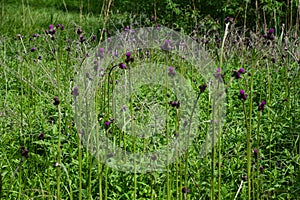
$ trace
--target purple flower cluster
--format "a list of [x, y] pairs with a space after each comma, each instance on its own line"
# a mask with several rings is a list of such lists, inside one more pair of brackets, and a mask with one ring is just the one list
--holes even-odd
[[110, 119], [105, 121], [104, 124], [105, 129], [108, 130], [111, 124], [112, 124], [114, 120], [115, 119], [111, 118]]
[[241, 74], [245, 74], [246, 72], [244, 68], [240, 68], [239, 70], [233, 70], [232, 78], [233, 77], [235, 77], [237, 79], [241, 78]]
[[56, 96], [53, 98], [54, 102], [53, 104], [55, 105], [59, 105], [60, 103], [60, 101], [58, 97]]
[[72, 90], [71, 94], [75, 97], [79, 96], [78, 86], [74, 86], [73, 90]]
[[168, 75], [172, 77], [174, 77], [176, 74], [174, 67], [170, 66], [168, 69]]
[[25, 146], [21, 146], [21, 155], [27, 158], [29, 158], [28, 152], [29, 153], [28, 149], [25, 148]]
[[171, 48], [170, 43], [169, 45], [170, 41], [169, 40], [165, 40], [164, 44], [165, 45], [161, 46], [161, 50], [165, 51], [169, 51]]
[[263, 111], [264, 109], [265, 104], [266, 106], [266, 101], [265, 100], [261, 100], [263, 101], [258, 105], [258, 109], [259, 111]]
[[199, 85], [200, 93], [204, 93], [205, 89], [207, 88], [207, 84], [204, 84], [200, 86]]
[[268, 33], [263, 35], [264, 38], [270, 40], [274, 40], [275, 38], [274, 34], [275, 32], [274, 28], [270, 28], [268, 32]]
[[173, 107], [176, 107], [178, 109], [180, 106], [180, 101], [172, 101], [168, 103]]
[[239, 100], [240, 99], [245, 101], [247, 99], [248, 95], [249, 94], [246, 94], [244, 90], [240, 90], [239, 94], [240, 92], [239, 96]]
[[129, 64], [130, 62], [134, 62], [134, 58], [130, 56], [132, 55], [131, 54], [128, 50], [128, 53], [127, 51], [125, 55], [126, 55], [125, 63]]
[[234, 19], [228, 16], [226, 17], [225, 17], [224, 21], [226, 24], [229, 23], [233, 24], [234, 20]]

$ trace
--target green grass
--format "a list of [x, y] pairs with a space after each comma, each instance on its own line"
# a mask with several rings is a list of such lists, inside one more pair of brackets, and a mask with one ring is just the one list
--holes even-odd
[[[199, 155], [201, 145], [209, 128], [211, 118], [213, 111], [209, 86], [197, 101], [202, 123], [191, 146], [179, 159], [167, 166], [167, 171], [161, 172], [134, 173], [115, 170], [99, 161], [80, 140], [79, 129], [93, 119], [97, 120], [97, 136], [104, 135], [116, 144], [131, 152], [153, 151], [169, 143], [178, 130], [178, 124], [183, 122], [178, 115], [185, 111], [170, 107], [169, 101], [180, 100], [167, 84], [162, 87], [145, 85], [139, 89], [139, 94], [130, 98], [128, 102], [124, 102], [131, 113], [138, 115], [128, 128], [134, 129], [136, 124], [150, 121], [147, 108], [157, 101], [161, 104], [168, 117], [166, 121], [167, 125], [160, 135], [153, 138], [142, 138], [126, 134], [118, 128], [116, 119], [106, 130], [104, 123], [113, 117], [113, 105], [109, 105], [114, 89], [118, 87], [115, 81], [134, 81], [132, 73], [144, 63], [157, 63], [167, 66], [174, 66], [177, 72], [190, 81], [193, 91], [198, 95], [199, 87], [206, 82], [201, 74], [197, 74], [193, 65], [179, 56], [152, 50], [148, 59], [146, 50], [132, 51], [132, 56], [135, 60], [123, 71], [117, 67], [112, 70], [110, 78], [105, 74], [103, 81], [99, 83], [93, 112], [87, 110], [83, 118], [76, 122], [76, 113], [72, 110], [75, 103], [82, 103], [79, 97], [76, 102], [71, 93], [77, 83], [74, 79], [82, 68], [81, 64], [86, 57], [97, 46], [104, 23], [104, 18], [98, 13], [85, 12], [81, 15], [75, 8], [81, 6], [66, 1], [68, 12], [60, 4], [55, 6], [52, 2], [24, 1], [23, 5], [8, 0], [5, 4], [5, 14], [1, 21], [0, 50], [1, 57], [0, 64], [0, 134], [0, 199], [192, 199], [280, 199], [298, 199], [300, 192], [300, 112], [299, 37], [293, 38], [294, 32], [287, 32], [286, 38], [278, 32], [273, 41], [247, 31], [245, 38], [237, 33], [238, 28], [229, 25], [228, 34], [225, 39], [223, 31], [207, 31], [205, 27], [199, 27], [199, 34], [195, 35], [199, 40], [201, 45], [215, 61], [220, 67], [226, 89], [226, 110], [225, 123], [221, 131], [216, 127], [216, 140], [221, 141], [204, 158]], [[112, 37], [126, 26], [137, 27], [141, 24], [156, 25], [149, 20], [144, 22], [145, 15], [137, 16], [115, 13], [109, 16], [107, 27]], [[57, 30], [54, 41], [45, 32], [49, 25], [59, 23], [65, 25], [65, 30]], [[239, 70], [242, 66], [247, 71], [238, 79], [232, 77], [233, 70]], [[124, 61], [126, 52], [120, 52], [120, 57], [112, 62], [110, 67]], [[239, 92], [242, 88], [248, 96], [245, 101], [239, 99]], [[82, 28], [85, 40], [82, 44], [76, 30]], [[267, 100], [263, 111], [258, 111], [258, 105], [263, 100]], [[53, 105], [53, 96], [58, 96], [61, 104]], [[25, 153], [21, 154], [22, 145], [28, 150], [28, 159]], [[218, 43], [215, 38], [224, 38], [224, 43]], [[89, 41], [94, 34], [98, 38], [93, 42]], [[183, 192], [183, 187], [191, 190], [188, 194]], [[258, 156], [254, 155], [253, 149], [258, 148]], [[104, 32], [104, 39], [108, 39], [108, 33]], [[251, 45], [245, 43], [250, 37]], [[17, 38], [17, 34], [22, 34], [22, 39]], [[31, 34], [40, 34], [36, 39]], [[34, 46], [38, 50], [30, 52]], [[201, 32], [208, 32], [204, 37]], [[204, 39], [209, 41], [206, 45]], [[70, 52], [66, 51], [70, 46]]]

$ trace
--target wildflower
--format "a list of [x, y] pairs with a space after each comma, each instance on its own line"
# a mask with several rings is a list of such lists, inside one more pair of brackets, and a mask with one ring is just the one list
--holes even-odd
[[162, 45], [161, 48], [163, 51], [169, 51], [171, 47], [170, 48], [169, 42], [170, 44], [169, 40], [165, 40], [163, 47]]
[[21, 155], [27, 158], [29, 158], [28, 152], [29, 153], [28, 149], [25, 148], [25, 146], [21, 146]]
[[36, 47], [32, 47], [30, 51], [33, 52], [34, 52], [38, 49]]
[[120, 69], [126, 69], [126, 65], [124, 63], [120, 63], [119, 66]]
[[237, 70], [233, 70], [232, 78], [233, 77], [235, 77], [237, 79], [241, 78], [240, 74]]
[[74, 86], [73, 90], [72, 90], [71, 94], [75, 97], [79, 96], [78, 87], [79, 86]]
[[61, 29], [62, 31], [66, 29], [65, 28], [64, 25], [61, 25]]
[[79, 27], [77, 30], [77, 34], [79, 35], [83, 32], [82, 31]]
[[69, 45], [66, 49], [67, 52], [70, 52], [71, 51], [71, 47]]
[[125, 26], [124, 29], [125, 33], [126, 32], [130, 30], [130, 27], [129, 26]]
[[179, 101], [175, 102], [177, 101], [172, 101], [168, 103], [173, 107], [176, 107], [178, 109], [180, 106], [180, 102]]
[[21, 34], [17, 34], [18, 39], [21, 39], [22, 38]]
[[207, 84], [202, 84], [204, 85], [199, 86], [200, 92], [201, 93], [203, 93], [207, 87]]
[[185, 187], [182, 188], [182, 193], [186, 194], [190, 193], [190, 189]]
[[57, 23], [56, 28], [60, 28], [60, 26], [62, 25], [58, 24]]
[[246, 73], [245, 69], [243, 68], [241, 68], [237, 71], [242, 74]]
[[239, 99], [244, 100], [246, 100], [248, 95], [244, 93], [246, 92], [244, 90], [240, 90], [240, 92]]
[[127, 54], [125, 54], [127, 58], [130, 58], [131, 54], [129, 51], [127, 52], [125, 53]]
[[36, 38], [40, 36], [38, 34], [34, 34], [33, 33], [32, 37]]
[[95, 56], [98, 57], [103, 58], [104, 56], [104, 48], [99, 48], [98, 52], [95, 53]]
[[273, 35], [275, 31], [274, 28], [270, 28], [269, 31], [270, 36], [272, 33]]
[[80, 41], [81, 43], [85, 42], [86, 38], [85, 40], [84, 36], [80, 35]]
[[246, 175], [242, 177], [243, 182], [244, 181], [247, 181], [247, 176]]
[[106, 130], [108, 129], [111, 123], [110, 121], [105, 121], [104, 125]]
[[90, 42], [94, 42], [96, 38], [96, 37], [97, 36], [93, 35], [90, 40]]
[[265, 104], [266, 106], [266, 101], [265, 100], [261, 100], [263, 101], [258, 105], [258, 109], [259, 111], [263, 111], [264, 109]]
[[173, 77], [173, 76], [177, 75], [176, 74], [175, 70], [171, 65], [168, 69], [169, 72], [168, 75]]
[[42, 60], [42, 56], [40, 54], [38, 57], [39, 60]]
[[254, 148], [253, 151], [255, 159], [257, 159], [258, 155], [258, 149], [256, 148]]
[[55, 105], [59, 105], [60, 103], [60, 101], [58, 97], [56, 96], [53, 98], [54, 102], [53, 104]]
[[49, 30], [45, 32], [50, 34], [53, 35], [56, 33], [56, 29], [53, 28], [53, 25], [49, 25]]
[[224, 20], [224, 21], [226, 24], [229, 23], [233, 23], [233, 18], [229, 17], [228, 15]]

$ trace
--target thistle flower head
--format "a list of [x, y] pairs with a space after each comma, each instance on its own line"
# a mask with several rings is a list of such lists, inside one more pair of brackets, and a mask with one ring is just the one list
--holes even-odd
[[54, 102], [53, 104], [55, 105], [59, 105], [60, 103], [60, 101], [58, 97], [56, 96], [53, 98]]
[[72, 90], [71, 94], [75, 97], [79, 96], [78, 86], [74, 86], [73, 90]]
[[169, 76], [174, 77], [176, 74], [174, 67], [170, 66], [168, 68], [168, 74]]
[[242, 74], [246, 73], [245, 69], [243, 68], [241, 68], [237, 71]]

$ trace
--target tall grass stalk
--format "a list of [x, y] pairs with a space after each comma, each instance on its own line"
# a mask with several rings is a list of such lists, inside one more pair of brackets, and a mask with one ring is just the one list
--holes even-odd
[[[60, 105], [61, 104], [57, 105], [58, 119], [58, 134], [57, 153], [57, 162], [59, 165], [57, 168], [57, 182], [56, 180], [57, 186], [57, 198], [60, 199], [61, 199], [61, 181], [61, 166], [60, 168], [61, 160], [61, 112]], [[57, 96], [60, 101], [61, 101], [60, 88], [60, 66], [57, 53], [56, 51], [56, 75], [57, 93], [58, 94]], [[56, 129], [54, 125], [54, 130], [56, 135]]]

